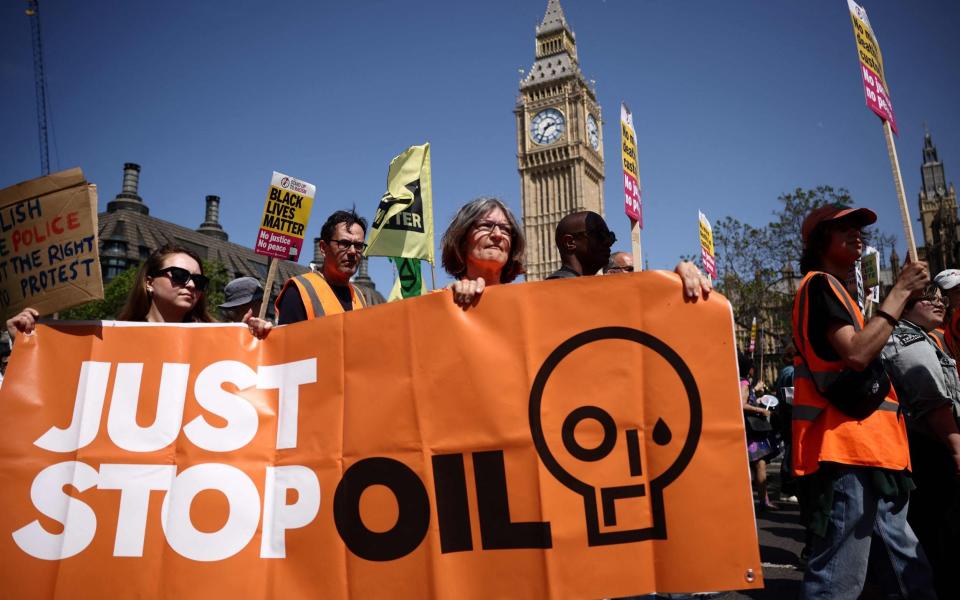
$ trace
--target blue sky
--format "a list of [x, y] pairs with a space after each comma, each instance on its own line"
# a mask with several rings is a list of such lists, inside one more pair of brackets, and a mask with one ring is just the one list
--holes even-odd
[[[383, 191], [389, 160], [409, 145], [431, 141], [436, 222], [439, 235], [461, 203], [480, 195], [498, 195], [520, 213], [514, 109], [520, 75], [534, 60], [534, 28], [543, 16], [546, 0], [427, 1], [406, 3], [358, 0], [352, 2], [276, 1], [185, 2], [41, 0], [52, 131], [51, 168], [82, 167], [89, 180], [99, 185], [101, 209], [119, 192], [123, 162], [142, 164], [140, 193], [155, 216], [195, 228], [202, 222], [205, 194], [222, 196], [221, 221], [233, 242], [252, 246], [272, 170], [279, 170], [319, 186], [307, 238], [313, 239], [328, 212], [355, 204], [369, 219]], [[644, 253], [652, 268], [671, 268], [681, 255], [697, 253], [697, 209], [715, 221], [727, 214], [758, 225], [766, 222], [781, 193], [822, 184], [848, 188], [857, 203], [878, 210], [881, 229], [903, 236], [880, 123], [865, 106], [846, 1], [662, 2], [630, 0], [563, 0], [563, 8], [576, 35], [581, 66], [587, 78], [595, 80], [604, 117], [607, 218], [625, 250], [630, 228], [622, 210], [617, 120], [621, 100], [634, 110], [645, 205]], [[897, 142], [911, 214], [916, 220], [924, 121], [928, 124], [951, 182], [960, 179], [960, 34], [960, 3], [950, 1], [898, 2], [864, 1], [880, 43], [900, 129]], [[0, 188], [40, 175], [29, 24], [20, 1], [0, 5]], [[381, 292], [388, 292], [393, 277], [386, 259], [373, 258], [370, 270]], [[449, 280], [438, 267], [438, 284]]]

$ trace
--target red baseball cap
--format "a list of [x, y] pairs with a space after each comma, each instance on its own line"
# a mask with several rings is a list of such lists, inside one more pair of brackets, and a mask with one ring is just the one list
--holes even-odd
[[865, 208], [854, 208], [836, 204], [829, 204], [813, 210], [805, 217], [802, 226], [802, 239], [806, 243], [812, 231], [820, 224], [824, 222], [850, 217], [858, 222], [860, 227], [872, 224], [877, 221], [877, 215], [872, 210]]

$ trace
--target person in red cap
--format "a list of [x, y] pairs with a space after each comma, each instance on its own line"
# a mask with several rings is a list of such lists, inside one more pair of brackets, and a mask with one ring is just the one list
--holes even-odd
[[792, 457], [804, 519], [813, 539], [802, 588], [801, 598], [857, 598], [863, 590], [873, 543], [881, 544], [883, 552], [872, 553], [884, 563], [874, 565], [887, 591], [903, 598], [935, 598], [929, 565], [906, 519], [909, 491], [913, 486], [909, 473], [910, 458], [905, 425], [899, 414], [898, 400], [880, 361], [880, 355], [910, 296], [923, 290], [930, 280], [926, 263], [907, 263], [875, 316], [866, 322], [857, 304], [842, 283], [864, 249], [862, 228], [877, 221], [876, 213], [868, 209], [829, 204], [809, 212], [802, 225], [803, 253], [800, 262], [803, 277], [793, 307], [793, 331], [796, 350], [792, 434]]

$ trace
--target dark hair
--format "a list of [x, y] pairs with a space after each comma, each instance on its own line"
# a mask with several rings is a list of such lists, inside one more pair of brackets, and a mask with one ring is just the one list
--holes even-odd
[[940, 287], [935, 283], [931, 281], [923, 290], [921, 294], [911, 296], [907, 301], [902, 312], [905, 313], [908, 311], [912, 310], [917, 303], [923, 300], [930, 300], [936, 297], [936, 294]]
[[468, 202], [458, 210], [441, 239], [441, 261], [444, 268], [451, 276], [461, 279], [466, 273], [465, 243], [472, 227], [493, 209], [499, 208], [505, 215], [512, 230], [510, 252], [506, 263], [500, 273], [500, 283], [508, 283], [524, 272], [522, 260], [525, 244], [525, 238], [519, 224], [512, 213], [501, 200], [491, 197], [479, 197]]
[[348, 230], [354, 225], [359, 225], [366, 235], [367, 223], [365, 219], [356, 213], [355, 208], [348, 211], [344, 210], [339, 210], [330, 215], [322, 227], [320, 236], [322, 240], [328, 243], [332, 240], [337, 225], [343, 223]]
[[[823, 266], [823, 258], [829, 247], [832, 233], [839, 228], [841, 224], [850, 223], [851, 214], [838, 219], [823, 221], [814, 227], [805, 242], [800, 260], [800, 271], [803, 276], [812, 271], [822, 270]], [[866, 244], [866, 233], [861, 225], [860, 228], [861, 236]]]
[[[118, 320], [144, 322], [153, 301], [147, 290], [147, 278], [149, 274], [161, 269], [164, 261], [168, 256], [176, 254], [186, 254], [196, 261], [203, 273], [203, 265], [199, 256], [193, 251], [180, 246], [167, 244], [154, 251], [140, 267], [137, 273], [136, 278], [126, 303], [118, 316]], [[215, 322], [208, 312], [206, 304], [206, 293], [199, 293], [198, 299], [193, 308], [184, 315], [183, 322], [188, 323], [204, 323]]]
[[812, 230], [804, 244], [803, 251], [800, 260], [800, 274], [805, 275], [811, 271], [821, 270], [822, 266], [822, 259], [829, 246], [831, 234], [831, 229], [828, 225], [829, 222], [826, 221], [819, 224]]

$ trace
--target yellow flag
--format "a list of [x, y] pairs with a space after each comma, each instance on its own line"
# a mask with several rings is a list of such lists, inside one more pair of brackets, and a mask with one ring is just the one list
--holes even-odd
[[434, 263], [432, 196], [430, 157], [430, 147], [428, 143], [418, 146], [412, 146], [391, 161], [388, 174], [387, 189], [381, 200], [371, 227], [366, 256], [385, 256], [422, 259]]

